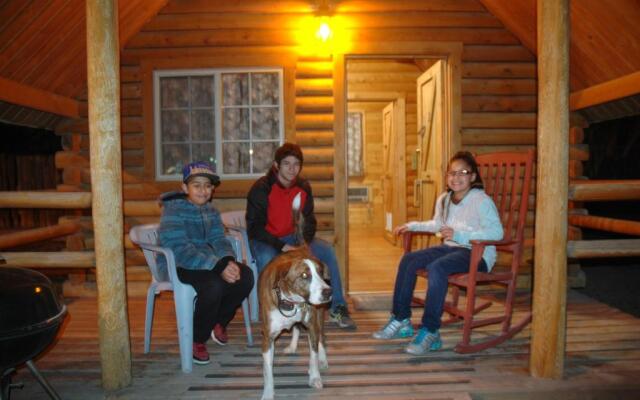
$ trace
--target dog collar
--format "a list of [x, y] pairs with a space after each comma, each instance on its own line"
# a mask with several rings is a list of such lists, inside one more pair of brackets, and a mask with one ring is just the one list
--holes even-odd
[[[278, 301], [277, 309], [284, 317], [289, 318], [294, 316], [299, 308], [304, 311], [307, 306], [307, 302], [293, 302], [282, 297], [280, 288], [275, 286], [274, 290]], [[285, 315], [285, 312], [290, 313]]]

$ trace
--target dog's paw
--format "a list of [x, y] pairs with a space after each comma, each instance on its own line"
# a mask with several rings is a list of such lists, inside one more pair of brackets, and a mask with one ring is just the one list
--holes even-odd
[[274, 398], [274, 394], [272, 391], [270, 394], [266, 393], [263, 393], [261, 400], [273, 400]]
[[316, 377], [314, 378], [310, 378], [309, 381], [309, 386], [316, 389], [321, 389], [323, 388], [323, 384], [321, 379], [320, 377]]
[[288, 346], [284, 348], [284, 353], [287, 354], [295, 354], [297, 350], [297, 346]]
[[320, 369], [325, 370], [329, 368], [329, 365], [327, 360], [326, 359], [322, 360], [323, 359], [319, 360], [319, 365]]

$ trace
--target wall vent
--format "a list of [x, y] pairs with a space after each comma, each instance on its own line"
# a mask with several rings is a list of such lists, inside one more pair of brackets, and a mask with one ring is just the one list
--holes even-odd
[[370, 200], [369, 192], [370, 193], [370, 186], [358, 186], [356, 187], [348, 187], [347, 193], [349, 202], [358, 203], [368, 203]]

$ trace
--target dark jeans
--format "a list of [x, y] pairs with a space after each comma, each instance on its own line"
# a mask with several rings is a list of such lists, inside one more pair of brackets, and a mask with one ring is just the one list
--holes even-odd
[[241, 272], [241, 279], [234, 283], [229, 283], [223, 280], [221, 276], [211, 270], [190, 270], [181, 268], [177, 269], [179, 281], [192, 285], [196, 292], [196, 296], [193, 325], [193, 341], [199, 343], [206, 343], [215, 324], [220, 324], [225, 327], [233, 318], [237, 309], [253, 288], [254, 282], [252, 271], [245, 265], [238, 262]]
[[[422, 321], [422, 326], [433, 332], [440, 328], [445, 299], [447, 294], [448, 284], [447, 280], [449, 275], [457, 273], [469, 272], [470, 250], [466, 248], [441, 245], [408, 253], [403, 256], [398, 267], [394, 291], [392, 312], [396, 319], [402, 320], [411, 316], [411, 303], [416, 283], [416, 271], [426, 269], [428, 273], [428, 286]], [[486, 261], [481, 260], [478, 266], [478, 271], [487, 272]]]

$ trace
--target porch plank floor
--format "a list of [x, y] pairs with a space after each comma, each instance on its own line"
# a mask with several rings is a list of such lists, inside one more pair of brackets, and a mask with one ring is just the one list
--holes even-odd
[[[307, 346], [303, 333], [297, 355], [285, 355], [282, 351], [288, 342], [288, 335], [284, 335], [277, 343], [274, 369], [277, 398], [303, 399], [307, 398], [410, 399], [437, 399], [466, 400], [470, 399], [553, 398], [549, 393], [568, 393], [584, 399], [583, 393], [605, 393], [598, 398], [640, 398], [640, 320], [571, 291], [568, 303], [565, 376], [563, 380], [534, 379], [528, 375], [530, 330], [526, 329], [512, 340], [497, 347], [477, 354], [461, 355], [451, 351], [461, 333], [454, 325], [443, 328], [444, 349], [422, 357], [412, 357], [403, 352], [407, 340], [376, 341], [370, 335], [386, 321], [389, 312], [382, 309], [354, 310], [353, 315], [360, 329], [353, 332], [340, 331], [327, 322], [328, 370], [322, 372], [324, 389], [314, 390], [307, 387]], [[262, 369], [260, 325], [253, 325], [255, 345], [248, 349], [240, 313], [229, 327], [230, 343], [225, 348], [209, 343], [213, 363], [206, 366], [195, 366], [192, 374], [181, 373], [172, 298], [170, 294], [163, 294], [157, 302], [151, 354], [143, 354], [144, 299], [134, 298], [129, 299], [129, 311], [133, 365], [133, 385], [112, 394], [113, 399], [260, 399], [262, 388]], [[105, 395], [100, 386], [100, 368], [95, 299], [71, 299], [69, 303], [69, 317], [57, 342], [36, 364], [63, 399], [103, 399]], [[20, 368], [13, 382], [25, 382], [25, 389], [12, 391], [12, 400], [48, 398], [26, 369]], [[478, 337], [494, 335], [498, 326], [482, 328]], [[519, 305], [515, 318], [525, 310]], [[421, 314], [419, 310], [413, 318], [416, 323]]]

